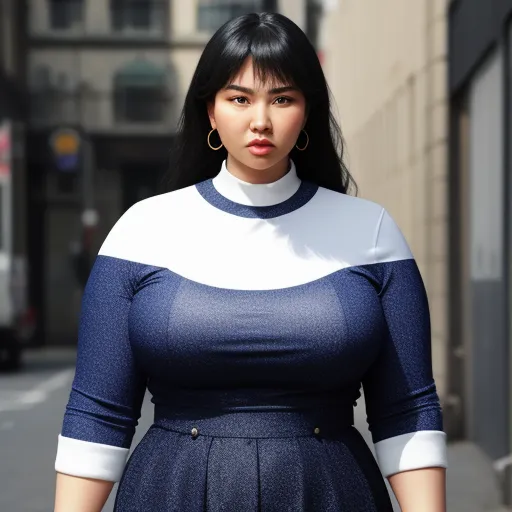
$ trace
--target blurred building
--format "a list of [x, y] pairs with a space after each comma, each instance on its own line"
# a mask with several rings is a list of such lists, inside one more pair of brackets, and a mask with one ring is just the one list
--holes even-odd
[[25, 172], [24, 151], [27, 106], [27, 97], [25, 83], [26, 55], [26, 10], [23, 2], [15, 0], [0, 0], [0, 349], [5, 346], [6, 337], [11, 338], [28, 310], [28, 287], [29, 271], [27, 256], [27, 184]]
[[428, 290], [432, 313], [434, 370], [440, 394], [447, 398], [446, 350], [448, 338], [447, 308], [448, 304], [447, 270], [448, 264], [447, 165], [446, 160], [447, 148], [446, 35], [445, 1], [373, 0], [363, 2], [330, 0], [324, 2], [324, 18], [321, 25], [319, 46], [324, 58], [324, 68], [333, 93], [347, 147], [346, 159], [360, 189], [360, 195], [378, 202], [385, 206], [399, 224], [407, 239], [418, 263]]
[[306, 29], [306, 1], [299, 0], [29, 0], [29, 30], [28, 80], [31, 98], [28, 164], [32, 195], [31, 199], [30, 238], [34, 241], [31, 259], [38, 276], [33, 295], [42, 315], [42, 327], [47, 343], [75, 343], [82, 285], [88, 264], [80, 257], [84, 243], [91, 243], [90, 254], [94, 255], [115, 221], [134, 202], [156, 193], [167, 166], [167, 157], [188, 86], [203, 47], [216, 29], [227, 20], [240, 14], [257, 11], [280, 11]]
[[511, 99], [511, 1], [449, 0], [367, 0], [319, 0], [323, 9], [318, 43], [347, 144], [347, 161], [360, 187], [360, 195], [383, 204], [396, 219], [410, 244], [426, 284], [431, 307], [434, 372], [445, 415], [445, 427], [451, 439], [468, 439], [478, 444], [498, 470], [505, 465], [512, 446], [510, 391], [512, 324], [512, 178], [510, 153]]
[[504, 470], [506, 500], [512, 505], [512, 446], [511, 389], [512, 357], [512, 144], [512, 0], [496, 0], [484, 2], [476, 0], [459, 0], [451, 3], [449, 13], [449, 41], [450, 63], [448, 84], [451, 104], [450, 129], [451, 140], [450, 177], [451, 193], [450, 212], [453, 228], [450, 242], [451, 262], [451, 337], [460, 346], [451, 352], [451, 388], [462, 400], [463, 434], [478, 443], [493, 460], [498, 471]]

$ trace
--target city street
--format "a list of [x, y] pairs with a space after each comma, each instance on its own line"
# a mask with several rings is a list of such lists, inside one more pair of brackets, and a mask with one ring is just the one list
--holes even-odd
[[[29, 351], [25, 355], [25, 366], [21, 372], [0, 374], [0, 512], [48, 512], [53, 510], [55, 479], [54, 464], [57, 439], [74, 372], [75, 352], [69, 349], [51, 349]], [[498, 508], [498, 490], [486, 461], [473, 446], [466, 443], [449, 446], [448, 495], [448, 512], [482, 512], [504, 510]], [[152, 421], [152, 406], [147, 395], [132, 448], [140, 441]], [[369, 441], [365, 418], [364, 405], [361, 400], [356, 408], [356, 425]], [[103, 511], [112, 512], [116, 487]]]
[[[25, 354], [25, 365], [21, 373], [0, 373], [0, 511], [5, 512], [48, 512], [53, 510], [55, 483], [54, 464], [58, 435], [74, 372], [75, 351], [66, 349], [46, 349], [39, 351], [32, 351]], [[133, 446], [137, 444], [151, 423], [151, 403], [146, 399], [141, 420], [137, 431]], [[115, 495], [115, 487], [103, 511], [112, 511]]]
[[[24, 345], [23, 365], [17, 372], [0, 369], [0, 512], [54, 512], [58, 438], [76, 369], [76, 345], [79, 329], [91, 352], [107, 364], [96, 374], [98, 387], [76, 394], [85, 402], [92, 396], [115, 410], [114, 429], [102, 403], [92, 403], [106, 429], [97, 434], [106, 443], [122, 443], [122, 430], [116, 431], [115, 421], [125, 421], [125, 389], [119, 374], [110, 372], [109, 355], [126, 368], [124, 349], [112, 352], [103, 340], [126, 336], [126, 329], [109, 321], [129, 316], [129, 335], [152, 348], [137, 354], [135, 365], [147, 365], [149, 376], [171, 370], [174, 381], [208, 387], [221, 398], [231, 368], [243, 398], [245, 388], [296, 387], [296, 369], [312, 390], [340, 375], [349, 388], [363, 379], [366, 368], [375, 389], [376, 434], [386, 437], [380, 463], [386, 474], [414, 468], [420, 471], [390, 480], [424, 477], [426, 466], [447, 466], [447, 512], [512, 512], [512, 0], [0, 0], [0, 367], [14, 368]], [[177, 479], [169, 450], [154, 450], [168, 457], [158, 466], [168, 501], [185, 510], [191, 499], [173, 491]], [[153, 405], [147, 392], [131, 449], [133, 451], [153, 423]], [[355, 408], [355, 425], [373, 452], [363, 395]], [[259, 491], [255, 484], [250, 502], [265, 501], [265, 452], [258, 444]], [[115, 479], [116, 449], [99, 450], [103, 469], [94, 476]], [[70, 442], [62, 455], [87, 466], [91, 446]], [[306, 491], [331, 496], [329, 475]], [[429, 506], [410, 483], [414, 512]], [[440, 481], [424, 481], [425, 494], [436, 497]], [[93, 434], [82, 423], [67, 434], [89, 438]], [[103, 511], [112, 512], [119, 486], [116, 484]], [[339, 489], [359, 487], [348, 483], [345, 459]], [[228, 512], [247, 512], [219, 496]], [[385, 480], [395, 512], [401, 512], [387, 479]], [[220, 465], [213, 475], [229, 482]], [[442, 429], [450, 435], [446, 454]], [[301, 466], [308, 468], [308, 454], [304, 450]], [[407, 431], [435, 429], [419, 436]], [[284, 508], [301, 509], [287, 500]]]

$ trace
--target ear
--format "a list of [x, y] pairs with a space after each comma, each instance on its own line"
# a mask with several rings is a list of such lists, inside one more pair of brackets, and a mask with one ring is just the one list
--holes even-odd
[[216, 124], [214, 114], [214, 102], [208, 102], [207, 105], [207, 111], [210, 122], [212, 129], [216, 129]]

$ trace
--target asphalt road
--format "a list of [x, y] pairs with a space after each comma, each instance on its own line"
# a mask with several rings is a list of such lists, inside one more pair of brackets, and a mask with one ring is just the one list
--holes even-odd
[[[55, 475], [54, 466], [58, 436], [74, 373], [75, 350], [45, 349], [38, 351], [30, 351], [25, 354], [25, 365], [21, 372], [13, 373], [0, 373], [0, 512], [53, 512], [55, 485]], [[152, 422], [152, 406], [147, 395], [133, 445], [134, 449]], [[112, 512], [116, 490], [115, 486], [104, 512]]]

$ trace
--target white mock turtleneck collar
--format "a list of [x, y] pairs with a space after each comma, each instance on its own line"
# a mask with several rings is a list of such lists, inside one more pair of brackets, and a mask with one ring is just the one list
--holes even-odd
[[281, 178], [274, 182], [266, 184], [254, 184], [240, 180], [228, 171], [225, 160], [223, 163], [219, 174], [213, 178], [212, 182], [216, 190], [224, 197], [234, 202], [245, 205], [256, 206], [269, 206], [281, 203], [285, 201], [296, 193], [302, 181], [297, 176], [295, 164], [290, 159], [290, 170]]

